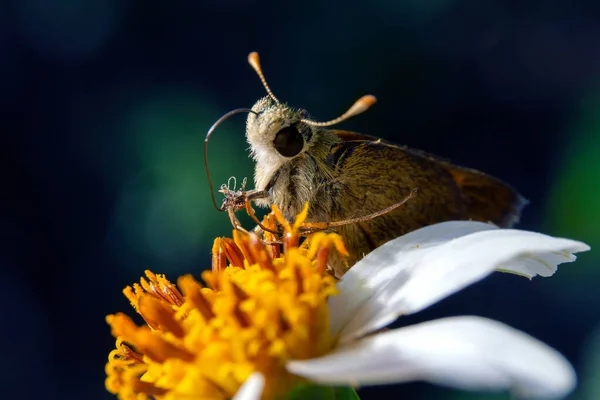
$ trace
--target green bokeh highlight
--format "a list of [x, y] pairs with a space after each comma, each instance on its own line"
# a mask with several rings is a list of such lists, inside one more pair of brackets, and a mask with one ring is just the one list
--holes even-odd
[[[231, 236], [232, 227], [226, 214], [216, 211], [212, 203], [204, 165], [203, 150], [205, 135], [209, 128], [226, 110], [216, 110], [209, 98], [205, 99], [200, 93], [175, 87], [168, 87], [130, 102], [131, 106], [124, 114], [121, 128], [125, 133], [120, 147], [129, 147], [129, 153], [136, 161], [129, 163], [128, 170], [121, 173], [130, 177], [122, 187], [115, 213], [118, 239], [151, 259], [157, 258], [166, 262], [165, 267], [198, 257], [198, 249], [204, 249], [201, 258], [207, 268], [210, 262], [208, 250], [216, 236]], [[216, 190], [232, 176], [238, 177], [238, 186], [243, 177], [248, 177], [248, 188], [252, 189], [253, 163], [248, 154], [244, 135], [245, 117], [240, 115], [223, 124], [215, 133], [210, 141], [209, 156], [212, 178]], [[253, 225], [244, 214], [240, 212], [240, 219], [250, 229]], [[216, 198], [219, 205], [223, 196], [216, 192]]]
[[[561, 145], [555, 175], [551, 179], [552, 187], [546, 200], [547, 208], [542, 231], [549, 234], [581, 240], [590, 245], [593, 251], [580, 255], [576, 265], [570, 266], [561, 266], [560, 279], [551, 279], [546, 286], [551, 291], [551, 295], [565, 309], [570, 309], [583, 319], [587, 312], [597, 307], [597, 283], [600, 276], [600, 205], [600, 92], [595, 92], [588, 97], [574, 115], [573, 122]], [[579, 383], [575, 392], [568, 397], [569, 400], [591, 400], [600, 398], [600, 333], [597, 328], [587, 336], [587, 342], [582, 347], [581, 356], [583, 361], [576, 365]]]
[[[545, 227], [543, 231], [549, 234], [571, 238], [588, 243], [593, 248], [600, 248], [600, 93], [596, 93], [585, 102], [569, 133], [565, 138], [567, 142], [562, 145], [562, 156], [559, 160], [556, 174], [552, 181], [551, 189], [547, 199], [547, 214], [544, 221]], [[569, 274], [586, 275], [600, 275], [600, 270], [597, 263], [600, 259], [600, 253], [593, 251], [584, 255], [585, 263], [578, 262], [577, 268], [569, 268]]]

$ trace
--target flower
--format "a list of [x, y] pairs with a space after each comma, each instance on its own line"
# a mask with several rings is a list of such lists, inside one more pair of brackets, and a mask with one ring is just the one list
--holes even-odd
[[[167, 399], [231, 398], [254, 372], [259, 372], [267, 378], [260, 386], [265, 397], [280, 397], [303, 379], [286, 372], [285, 365], [288, 360], [313, 358], [325, 354], [332, 346], [327, 299], [337, 293], [335, 278], [325, 271], [329, 252], [334, 247], [342, 254], [347, 253], [339, 235], [322, 233], [314, 236], [310, 247], [299, 247], [298, 227], [307, 216], [307, 207], [291, 226], [277, 213], [285, 227], [284, 256], [278, 257], [278, 246], [264, 245], [256, 235], [234, 230], [234, 240], [223, 238], [215, 239], [213, 270], [202, 273], [205, 287], [189, 275], [179, 278], [176, 287], [163, 276], [147, 271], [141, 282], [125, 289], [124, 293], [146, 324], [138, 327], [127, 315], [120, 313], [108, 316], [107, 320], [117, 341], [106, 366], [106, 388], [121, 399], [143, 399], [151, 396]], [[255, 375], [250, 382], [261, 382], [260, 375]]]
[[500, 229], [493, 225], [468, 221], [447, 222], [423, 228], [386, 243], [358, 262], [337, 283], [324, 269], [331, 248], [345, 255], [345, 249], [339, 235], [322, 233], [311, 235], [308, 245], [299, 245], [298, 229], [306, 217], [306, 208], [293, 225], [288, 224], [274, 207], [274, 213], [285, 229], [283, 257], [273, 245], [264, 245], [256, 235], [234, 231], [234, 239], [216, 239], [213, 251], [213, 271], [202, 273], [206, 288], [189, 275], [179, 278], [177, 288], [162, 276], [147, 272], [141, 284], [126, 288], [124, 293], [147, 324], [139, 327], [123, 313], [106, 317], [118, 342], [106, 367], [106, 388], [121, 399], [143, 399], [152, 396], [161, 399], [223, 398], [250, 399], [282, 397], [298, 384], [309, 381], [321, 384], [353, 386], [421, 380], [468, 389], [510, 389], [519, 395], [534, 397], [559, 397], [571, 391], [575, 383], [575, 375], [569, 363], [559, 353], [533, 338], [498, 322], [478, 317], [447, 318], [387, 331], [380, 330], [402, 315], [414, 313], [498, 270], [528, 276], [552, 276], [558, 264], [575, 260], [573, 253], [590, 249], [584, 243], [518, 230]]
[[365, 336], [384, 327], [402, 315], [413, 314], [479, 280], [496, 270], [513, 273], [531, 278], [537, 275], [548, 277], [556, 271], [558, 264], [575, 260], [573, 253], [590, 250], [586, 244], [568, 239], [556, 238], [538, 233], [511, 229], [500, 229], [494, 225], [470, 221], [452, 221], [429, 226], [410, 233], [385, 244], [368, 255], [350, 270], [337, 285], [340, 295], [329, 300], [332, 334], [339, 339], [336, 348], [328, 354], [316, 359], [288, 362], [289, 371], [317, 382], [331, 384], [365, 385], [420, 380], [466, 389], [512, 390], [516, 395], [527, 397], [563, 397], [574, 388], [576, 377], [570, 364], [556, 351], [526, 334], [489, 319], [469, 316], [446, 318]]

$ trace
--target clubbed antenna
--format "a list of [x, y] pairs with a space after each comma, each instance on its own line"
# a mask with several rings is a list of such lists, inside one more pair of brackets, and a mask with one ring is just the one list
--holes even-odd
[[280, 103], [273, 93], [270, 89], [267, 83], [261, 68], [259, 56], [257, 52], [251, 52], [248, 56], [248, 61], [252, 68], [255, 70], [268, 94], [276, 103]]
[[304, 119], [301, 121], [309, 125], [322, 127], [334, 125], [359, 114], [367, 110], [376, 102], [376, 98], [372, 95], [365, 95], [359, 99], [343, 114], [339, 117], [329, 121], [323, 122], [318, 122], [307, 119]]
[[[359, 99], [343, 114], [339, 117], [329, 121], [324, 122], [320, 122], [304, 119], [301, 121], [309, 125], [323, 127], [334, 125], [359, 114], [367, 110], [376, 102], [376, 98], [372, 95], [365, 95]], [[259, 56], [257, 52], [251, 52], [248, 56], [248, 61], [252, 68], [255, 70], [268, 94], [276, 103], [280, 103], [273, 93], [270, 89], [267, 83], [261, 68]]]

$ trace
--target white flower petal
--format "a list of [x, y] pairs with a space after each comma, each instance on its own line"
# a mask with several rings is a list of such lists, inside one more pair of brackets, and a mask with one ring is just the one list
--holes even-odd
[[[456, 238], [480, 231], [500, 229], [496, 225], [470, 221], [451, 221], [425, 227], [409, 233], [393, 240], [381, 246], [367, 255], [350, 269], [337, 284], [340, 294], [329, 298], [329, 305], [331, 317], [331, 329], [333, 334], [338, 334], [363, 304], [369, 300], [374, 294], [394, 278], [399, 278], [402, 271], [417, 263], [429, 250]], [[401, 276], [406, 276], [406, 272]]]
[[519, 258], [518, 262], [510, 262], [498, 265], [496, 271], [511, 273], [524, 276], [530, 279], [538, 275], [544, 277], [552, 276], [557, 270], [557, 266], [562, 263], [575, 261], [577, 257], [573, 253], [589, 251], [590, 247], [586, 244], [581, 242], [571, 241], [574, 245], [567, 249], [560, 251], [532, 254]]
[[[390, 242], [375, 250], [349, 270], [338, 286], [343, 295], [331, 297], [332, 333], [339, 334], [342, 341], [350, 340], [388, 325], [401, 315], [417, 312], [442, 299], [485, 277], [498, 268], [531, 276], [543, 272], [545, 276], [556, 270], [557, 263], [574, 261], [573, 252], [589, 250], [588, 246], [580, 242], [547, 236], [539, 233], [508, 229], [499, 229], [492, 225], [468, 221], [452, 221], [423, 228]], [[347, 301], [360, 292], [359, 300]]]
[[336, 349], [333, 353], [316, 359], [288, 362], [287, 370], [316, 382], [334, 385], [368, 385], [421, 380], [462, 389], [477, 390], [510, 390], [522, 397], [552, 398], [566, 396], [576, 385], [575, 373], [566, 359], [555, 350], [526, 334], [498, 322], [478, 317], [456, 317], [436, 320], [374, 335]]
[[244, 383], [239, 389], [235, 395], [231, 400], [260, 400], [263, 391], [265, 380], [264, 376], [258, 372], [254, 372]]

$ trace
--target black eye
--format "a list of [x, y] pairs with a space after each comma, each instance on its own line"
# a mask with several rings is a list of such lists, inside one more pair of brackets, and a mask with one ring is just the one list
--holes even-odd
[[292, 157], [298, 154], [302, 149], [304, 144], [304, 140], [302, 136], [298, 130], [295, 126], [290, 126], [280, 130], [277, 134], [273, 142], [275, 149], [282, 155], [286, 157]]

